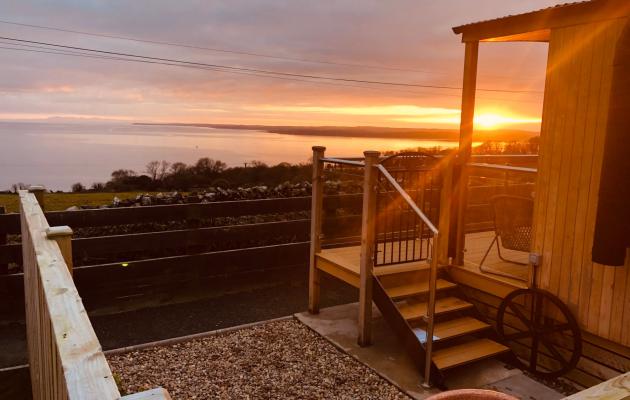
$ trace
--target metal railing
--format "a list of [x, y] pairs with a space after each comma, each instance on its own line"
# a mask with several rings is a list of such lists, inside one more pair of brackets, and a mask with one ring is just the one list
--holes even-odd
[[429, 283], [429, 294], [427, 310], [424, 320], [426, 324], [425, 362], [424, 387], [430, 387], [430, 376], [432, 361], [432, 353], [434, 329], [434, 325], [436, 294], [436, 287], [438, 263], [438, 243], [439, 231], [426, 214], [421, 209], [407, 192], [403, 188], [386, 168], [383, 164], [378, 164], [376, 167], [382, 175], [391, 185], [403, 200], [428, 229], [431, 235], [430, 244], [431, 252], [428, 257], [430, 266]]
[[[378, 266], [425, 260], [429, 256], [431, 232], [425, 221], [416, 219], [413, 214], [420, 211], [431, 219], [436, 220], [440, 210], [441, 172], [436, 166], [438, 161], [435, 157], [421, 153], [403, 153], [381, 160], [379, 165], [382, 173], [378, 175], [377, 182], [375, 228], [374, 265]], [[398, 188], [402, 189], [407, 196], [406, 200], [399, 196]]]

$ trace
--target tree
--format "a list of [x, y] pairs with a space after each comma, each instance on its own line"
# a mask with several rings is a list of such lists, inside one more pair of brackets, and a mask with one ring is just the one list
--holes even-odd
[[113, 181], [122, 181], [126, 179], [127, 178], [136, 176], [136, 172], [132, 170], [126, 169], [120, 169], [112, 172], [111, 175]]
[[158, 175], [158, 180], [162, 181], [167, 176], [170, 163], [165, 160], [162, 160], [160, 163]]
[[74, 183], [71, 187], [72, 192], [75, 193], [85, 192], [85, 187], [82, 183], [78, 182], [76, 183]]
[[185, 163], [181, 162], [173, 162], [175, 163], [171, 164], [170, 169], [172, 175], [182, 174], [186, 172], [188, 167]]
[[225, 170], [227, 166], [226, 164], [218, 160], [214, 160], [210, 158], [204, 157], [206, 158], [200, 158], [195, 165], [195, 169], [198, 174], [207, 176], [210, 175], [215, 175]]
[[104, 191], [105, 189], [105, 184], [101, 182], [93, 182], [90, 189], [93, 191], [97, 192]]
[[146, 164], [145, 169], [145, 171], [153, 181], [157, 181], [159, 172], [160, 166], [160, 162], [156, 160], [153, 160]]

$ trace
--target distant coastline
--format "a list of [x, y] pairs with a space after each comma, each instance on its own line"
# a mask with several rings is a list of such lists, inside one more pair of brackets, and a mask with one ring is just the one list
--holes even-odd
[[[459, 130], [455, 129], [402, 128], [362, 126], [351, 127], [331, 126], [277, 126], [234, 124], [211, 124], [189, 123], [135, 123], [132, 125], [165, 126], [180, 126], [219, 129], [252, 130], [281, 134], [312, 136], [334, 136], [339, 137], [411, 139], [441, 141], [459, 141]], [[487, 130], [475, 131], [475, 141], [525, 141], [540, 134], [538, 132], [508, 129]]]

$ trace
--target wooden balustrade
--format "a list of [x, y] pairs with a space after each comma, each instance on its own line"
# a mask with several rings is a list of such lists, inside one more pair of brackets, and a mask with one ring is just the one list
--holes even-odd
[[[51, 228], [48, 223], [34, 193], [20, 191], [20, 207], [28, 352], [33, 398], [37, 400], [42, 399], [119, 399], [121, 396], [72, 278], [71, 271], [71, 252], [69, 236], [72, 232], [65, 228]], [[157, 389], [149, 393], [153, 399], [169, 399], [168, 393], [162, 389]], [[143, 398], [141, 393], [126, 398]], [[61, 248], [57, 241], [63, 242]]]

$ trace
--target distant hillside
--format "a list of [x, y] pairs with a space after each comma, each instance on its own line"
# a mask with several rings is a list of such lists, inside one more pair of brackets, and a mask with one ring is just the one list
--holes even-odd
[[[225, 124], [168, 123], [136, 123], [136, 125], [153, 125], [186, 126], [222, 129], [254, 130], [265, 131], [271, 133], [316, 136], [336, 136], [370, 138], [387, 138], [454, 141], [459, 141], [459, 130], [455, 129], [398, 128], [364, 126], [348, 127], [326, 126], [277, 126], [255, 125]], [[524, 141], [538, 135], [538, 132], [519, 130], [500, 129], [491, 131], [483, 130], [475, 132], [475, 141]]]

